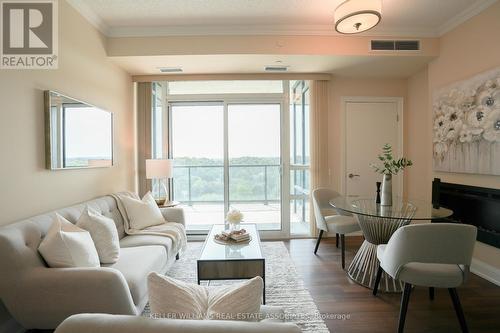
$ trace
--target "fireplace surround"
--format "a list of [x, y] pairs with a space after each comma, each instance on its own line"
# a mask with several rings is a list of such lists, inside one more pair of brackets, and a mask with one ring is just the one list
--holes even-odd
[[447, 219], [436, 222], [448, 222], [463, 223], [473, 225], [478, 227], [477, 240], [495, 247], [500, 248], [500, 189], [495, 189], [471, 186], [467, 185], [442, 182], [439, 178], [435, 178], [433, 182], [432, 191], [432, 202], [435, 207], [442, 206], [453, 210], [454, 214]]

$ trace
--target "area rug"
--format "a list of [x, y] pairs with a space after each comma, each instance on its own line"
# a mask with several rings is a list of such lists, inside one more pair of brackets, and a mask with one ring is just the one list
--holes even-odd
[[[309, 292], [305, 287], [303, 281], [297, 272], [289, 253], [283, 242], [261, 242], [263, 255], [266, 260], [266, 305], [281, 306], [285, 311], [285, 321], [293, 322], [299, 326], [303, 332], [310, 332], [325, 333], [329, 331]], [[203, 244], [202, 242], [193, 242], [188, 244], [188, 248], [178, 261], [174, 264], [167, 274], [172, 277], [186, 282], [197, 283], [196, 272], [196, 262], [200, 255]], [[146, 307], [142, 316], [149, 316], [149, 306]], [[216, 283], [231, 283], [230, 281], [224, 282], [217, 281]]]

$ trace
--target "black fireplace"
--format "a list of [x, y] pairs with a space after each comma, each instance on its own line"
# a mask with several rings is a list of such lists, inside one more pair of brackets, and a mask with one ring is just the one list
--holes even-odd
[[432, 197], [433, 206], [442, 206], [453, 210], [454, 215], [440, 222], [452, 222], [470, 224], [476, 226], [478, 230], [477, 240], [490, 245], [500, 248], [500, 190], [488, 188], [469, 186], [465, 185], [441, 182], [439, 178], [435, 178], [433, 182]]

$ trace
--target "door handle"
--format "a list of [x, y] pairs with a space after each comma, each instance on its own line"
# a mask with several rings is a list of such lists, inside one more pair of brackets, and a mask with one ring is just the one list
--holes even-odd
[[350, 179], [351, 179], [355, 177], [360, 177], [360, 175], [358, 174], [349, 173], [348, 176]]

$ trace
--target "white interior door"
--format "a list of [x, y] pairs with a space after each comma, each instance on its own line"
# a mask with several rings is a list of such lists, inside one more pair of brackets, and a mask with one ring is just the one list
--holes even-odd
[[[376, 182], [381, 180], [381, 175], [377, 173], [370, 167], [370, 163], [377, 163], [377, 156], [381, 153], [383, 145], [387, 143], [392, 145], [394, 154], [399, 158], [401, 151], [401, 132], [400, 123], [402, 119], [400, 113], [400, 103], [398, 99], [391, 100], [371, 101], [367, 99], [361, 100], [345, 101], [344, 107], [345, 111], [345, 173], [344, 178], [345, 194], [351, 196], [374, 196], [376, 192]], [[393, 179], [393, 193], [401, 196], [400, 178], [401, 174]]]

